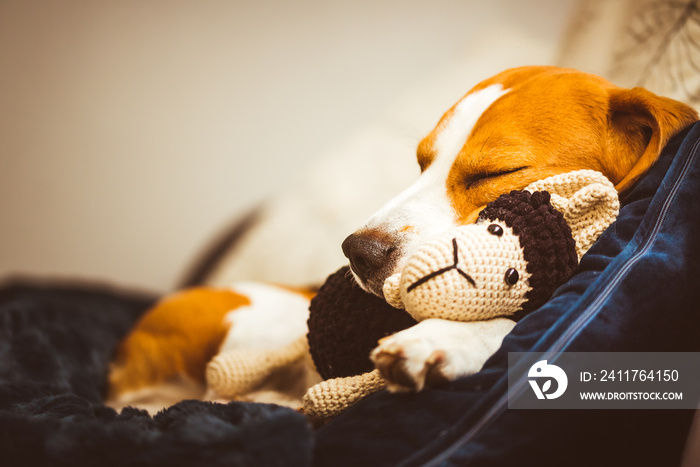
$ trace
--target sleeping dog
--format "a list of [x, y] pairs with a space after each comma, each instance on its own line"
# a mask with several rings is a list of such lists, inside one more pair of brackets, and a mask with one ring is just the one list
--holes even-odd
[[[580, 169], [591, 169], [604, 173], [620, 193], [626, 191], [653, 165], [668, 140], [697, 119], [697, 113], [685, 104], [653, 94], [641, 88], [622, 89], [594, 75], [553, 67], [523, 67], [503, 72], [477, 85], [444, 114], [434, 129], [418, 144], [417, 159], [422, 173], [416, 182], [373, 215], [365, 225], [341, 244], [359, 286], [380, 297], [385, 280], [401, 269], [404, 261], [424, 240], [453, 227], [474, 222], [482, 209], [500, 195], [524, 187], [539, 179]], [[268, 286], [247, 284], [224, 290], [200, 289], [181, 292], [165, 299], [147, 313], [120, 346], [110, 376], [110, 395], [125, 402], [127, 394], [182, 376], [195, 381], [204, 381], [206, 365], [221, 348], [241, 349], [290, 343], [304, 335], [309, 298], [298, 293]], [[515, 323], [507, 319], [464, 323], [430, 319], [381, 341], [372, 358], [395, 390], [415, 390], [425, 387], [427, 370], [438, 380], [452, 380], [478, 371]]]
[[[380, 296], [386, 279], [401, 269], [405, 260], [425, 239], [456, 226], [474, 222], [481, 210], [500, 195], [553, 175], [580, 169], [591, 169], [604, 173], [620, 193], [626, 191], [652, 166], [669, 138], [697, 119], [696, 113], [681, 103], [657, 96], [641, 88], [621, 89], [598, 77], [572, 70], [549, 67], [525, 67], [506, 71], [476, 86], [444, 115], [435, 128], [418, 146], [417, 157], [422, 173], [416, 182], [389, 202], [368, 220], [366, 225], [346, 239], [342, 246], [358, 284], [365, 290]], [[425, 374], [437, 374], [448, 381], [478, 371], [488, 357], [496, 351], [514, 323], [506, 318], [492, 321], [460, 323], [437, 320], [428, 320], [382, 341], [373, 354], [375, 364], [386, 378], [392, 379], [390, 387], [407, 390], [424, 387]]]

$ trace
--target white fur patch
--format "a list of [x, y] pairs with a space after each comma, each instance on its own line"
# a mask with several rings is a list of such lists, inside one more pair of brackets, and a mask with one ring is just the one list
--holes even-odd
[[248, 297], [251, 301], [250, 305], [233, 310], [226, 315], [225, 320], [231, 323], [231, 328], [221, 347], [220, 352], [236, 349], [259, 349], [278, 348], [289, 344], [307, 332], [306, 322], [308, 318], [309, 300], [299, 294], [274, 286], [261, 283], [243, 282], [237, 282], [230, 287], [235, 291]]
[[398, 233], [403, 226], [412, 226], [411, 238], [402, 239], [402, 252], [404, 257], [411, 252], [419, 238], [422, 240], [456, 226], [456, 216], [447, 194], [447, 177], [459, 153], [479, 118], [495, 101], [508, 92], [498, 83], [471, 94], [463, 98], [456, 106], [449, 120], [444, 123], [435, 143], [436, 156], [432, 163], [411, 186], [391, 200], [381, 209], [371, 217], [365, 228], [377, 228], [392, 233]]
[[397, 365], [405, 380], [411, 380], [412, 384], [405, 386], [405, 381], [386, 380], [388, 389], [393, 392], [419, 391], [424, 387], [428, 368], [432, 365], [431, 358], [438, 351], [442, 356], [434, 369], [446, 380], [452, 381], [460, 377], [476, 373], [501, 345], [503, 338], [515, 327], [515, 322], [505, 318], [496, 318], [487, 321], [457, 322], [438, 319], [428, 319], [382, 340], [379, 346], [372, 351], [371, 357], [377, 367], [384, 365]]

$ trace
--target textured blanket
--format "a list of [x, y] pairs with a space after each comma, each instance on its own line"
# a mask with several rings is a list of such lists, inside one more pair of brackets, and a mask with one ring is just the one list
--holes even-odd
[[128, 408], [119, 413], [102, 404], [109, 362], [119, 340], [152, 301], [151, 297], [120, 293], [111, 290], [80, 287], [60, 287], [14, 284], [0, 288], [0, 466], [8, 466], [190, 465], [225, 466], [310, 465], [312, 433], [303, 416], [289, 409], [271, 405], [243, 403], [220, 404], [197, 401], [184, 401], [152, 417], [144, 411]]
[[655, 166], [623, 199], [619, 218], [582, 259], [577, 273], [546, 304], [519, 322], [481, 372], [443, 387], [399, 396], [382, 391], [360, 402], [313, 434], [303, 417], [290, 409], [261, 404], [231, 403], [226, 405], [185, 400], [152, 417], [142, 411], [126, 409], [120, 413], [101, 405], [109, 361], [118, 341], [153, 299], [101, 290], [14, 285], [0, 289], [0, 466], [51, 465], [61, 466], [106, 465], [208, 465], [283, 466], [310, 465], [321, 466], [469, 465], [490, 466], [514, 465], [565, 466], [679, 465], [694, 410], [509, 410], [507, 403], [507, 352], [610, 351], [700, 352], [700, 121], [673, 139]]

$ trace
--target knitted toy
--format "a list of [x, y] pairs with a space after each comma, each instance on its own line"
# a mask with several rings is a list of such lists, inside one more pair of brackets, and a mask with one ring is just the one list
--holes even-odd
[[369, 354], [381, 337], [408, 327], [417, 321], [433, 318], [461, 321], [470, 321], [506, 317], [517, 320], [543, 304], [556, 288], [570, 278], [580, 258], [617, 216], [619, 201], [612, 183], [600, 173], [586, 170], [551, 177], [532, 184], [524, 190], [503, 195], [483, 209], [475, 224], [457, 227], [419, 247], [409, 258], [400, 272], [386, 280], [383, 293], [389, 304], [360, 290], [345, 269], [331, 276], [313, 300], [310, 309], [308, 343], [316, 368], [325, 380], [309, 389], [304, 398], [304, 411], [313, 420], [320, 422], [328, 420], [368, 395], [385, 387], [384, 381], [369, 359]]
[[571, 276], [578, 263], [574, 241], [571, 230], [560, 213], [550, 204], [550, 194], [545, 191], [513, 191], [489, 204], [480, 214], [476, 223], [454, 229], [419, 248], [409, 259], [402, 271], [386, 280], [383, 291], [388, 303], [398, 308], [404, 308], [417, 320], [437, 318], [459, 321], [485, 320], [501, 316], [517, 319], [540, 306], [550, 297], [554, 290]]
[[[483, 210], [475, 224], [458, 227], [422, 245], [409, 257], [400, 273], [387, 278], [383, 290], [386, 301], [362, 291], [345, 268], [330, 276], [311, 302], [307, 336], [273, 349], [223, 349], [207, 366], [207, 384], [217, 397], [237, 398], [255, 390], [274, 373], [297, 374], [289, 368], [303, 366], [305, 358], [310, 355], [318, 372], [324, 380], [310, 387], [303, 397], [303, 411], [315, 423], [323, 423], [370, 394], [383, 388], [387, 385], [368, 357], [378, 340], [429, 318], [468, 321], [507, 317], [517, 320], [545, 302], [556, 288], [571, 276], [580, 258], [617, 216], [619, 201], [612, 183], [598, 172], [584, 170], [550, 177], [500, 197]], [[297, 385], [301, 388], [309, 388], [308, 380]]]

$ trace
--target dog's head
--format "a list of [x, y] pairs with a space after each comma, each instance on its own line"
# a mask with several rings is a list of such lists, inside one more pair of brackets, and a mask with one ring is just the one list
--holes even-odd
[[620, 192], [627, 190], [653, 165], [667, 141], [697, 118], [697, 113], [685, 104], [655, 95], [641, 88], [625, 89], [613, 85], [600, 77], [572, 70], [553, 67], [524, 67], [506, 71], [480, 83], [444, 114], [436, 126], [418, 145], [417, 158], [422, 172], [416, 182], [389, 202], [369, 219], [366, 225], [345, 240], [342, 247], [357, 281], [365, 290], [381, 296], [384, 281], [400, 269], [405, 259], [425, 240], [453, 227], [474, 222], [482, 209], [500, 195], [553, 175], [581, 169], [596, 170], [606, 175]]

